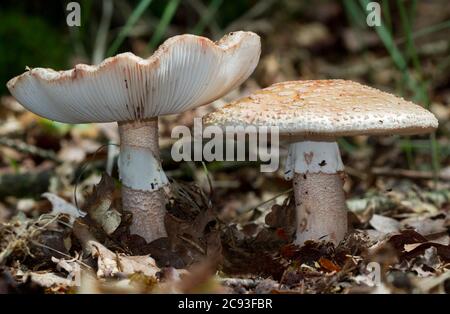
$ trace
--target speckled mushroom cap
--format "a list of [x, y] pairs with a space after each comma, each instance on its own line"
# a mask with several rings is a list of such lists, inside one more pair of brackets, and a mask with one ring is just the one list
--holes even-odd
[[404, 99], [352, 81], [340, 80], [304, 80], [278, 83], [257, 91], [249, 96], [233, 102], [205, 116], [202, 121], [207, 125], [230, 126], [274, 126], [279, 127], [280, 135], [294, 140], [307, 139], [333, 139], [340, 136], [365, 135], [418, 134], [430, 132], [437, 128], [438, 123], [434, 115], [422, 107]]
[[140, 58], [131, 53], [123, 53], [107, 59], [97, 66], [80, 64], [67, 71], [58, 71], [42, 68], [35, 68], [10, 80], [6, 85], [13, 96], [27, 109], [41, 116], [54, 120], [67, 123], [80, 123], [142, 120], [162, 115], [177, 113], [214, 101], [242, 83], [254, 70], [259, 60], [260, 52], [260, 37], [252, 32], [233, 32], [215, 43], [206, 38], [192, 35], [183, 35], [172, 37], [162, 44], [154, 54], [147, 59]]

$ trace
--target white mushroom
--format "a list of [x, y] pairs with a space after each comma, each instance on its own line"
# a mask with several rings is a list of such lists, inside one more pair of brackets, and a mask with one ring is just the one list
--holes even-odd
[[175, 36], [169, 39], [148, 59], [142, 59], [131, 53], [123, 53], [107, 59], [97, 66], [92, 66], [81, 64], [68, 71], [55, 71], [51, 69], [35, 68], [10, 80], [6, 85], [13, 96], [27, 109], [48, 119], [69, 123], [118, 122], [121, 141], [119, 164], [124, 209], [131, 211], [133, 215], [131, 233], [140, 235], [149, 242], [155, 239], [166, 236], [164, 224], [165, 206], [165, 198], [162, 188], [169, 183], [160, 165], [158, 138], [158, 116], [179, 113], [214, 101], [236, 87], [249, 77], [258, 63], [260, 54], [260, 37], [252, 32], [234, 32], [215, 43], [206, 38], [190, 35]]
[[347, 231], [347, 215], [343, 188], [344, 168], [335, 138], [343, 136], [365, 135], [418, 134], [431, 132], [437, 128], [438, 123], [434, 115], [422, 107], [390, 94], [351, 81], [337, 80], [311, 80], [278, 83], [262, 90], [257, 91], [248, 97], [236, 101], [204, 117], [204, 123], [208, 125], [231, 126], [255, 126], [278, 127], [281, 137], [291, 143], [286, 164], [286, 179], [293, 179], [293, 187], [297, 210], [297, 230], [295, 244], [302, 244], [307, 240], [325, 239], [337, 243], [343, 239]]

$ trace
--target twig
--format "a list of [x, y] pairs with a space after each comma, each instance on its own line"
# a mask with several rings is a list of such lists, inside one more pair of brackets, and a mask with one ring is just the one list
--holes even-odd
[[241, 286], [249, 288], [254, 288], [263, 280], [259, 279], [241, 278], [219, 278], [219, 282], [224, 285], [229, 286]]
[[56, 155], [53, 151], [46, 150], [24, 142], [17, 140], [6, 138], [1, 138], [0, 136], [0, 145], [8, 147], [16, 150], [22, 153], [25, 153], [38, 156], [43, 158], [45, 159], [49, 159], [58, 163], [62, 162]]
[[[53, 222], [58, 221], [59, 217], [59, 214], [54, 216], [50, 215], [49, 214], [47, 218], [47, 215], [45, 214], [42, 215], [32, 224], [37, 227], [36, 228], [30, 232], [29, 237], [31, 239], [33, 239], [38, 232], [47, 230], [47, 227], [51, 225]], [[48, 219], [47, 223], [46, 221], [42, 226], [38, 225], [46, 218]]]
[[282, 196], [291, 192], [292, 192], [293, 189], [291, 188], [289, 189], [284, 191], [276, 195], [269, 199], [262, 202], [255, 206], [253, 206], [244, 210], [243, 213], [251, 211], [256, 209], [261, 206], [270, 202]]
[[93, 269], [92, 267], [82, 261], [78, 260], [77, 258], [62, 252], [44, 244], [40, 243], [36, 241], [31, 241], [31, 243], [37, 246], [53, 251], [61, 255], [71, 259], [77, 263], [91, 270]]
[[178, 239], [179, 238], [183, 240], [194, 247], [196, 249], [202, 254], [205, 255], [206, 253], [204, 249], [196, 243], [190, 239], [185, 237], [181, 235], [178, 235]]
[[102, 145], [94, 152], [94, 153], [90, 160], [85, 160], [81, 167], [80, 173], [76, 179], [75, 185], [74, 186], [74, 190], [73, 194], [75, 206], [79, 209], [80, 208], [78, 204], [77, 193], [77, 188], [86, 169], [88, 164], [91, 160], [94, 160], [97, 154], [104, 148], [111, 145], [119, 146], [119, 145], [111, 143], [106, 144]]
[[54, 173], [52, 169], [40, 169], [36, 171], [29, 171], [22, 173], [6, 173], [0, 175], [0, 198], [12, 195], [18, 197], [29, 196], [33, 196], [40, 195], [45, 192], [48, 191], [48, 187], [50, 183], [50, 179]]
[[79, 241], [82, 247], [84, 252], [88, 255], [92, 255], [95, 249], [93, 243], [97, 242], [96, 238], [92, 235], [90, 231], [88, 226], [82, 222], [78, 220], [77, 219], [74, 223], [73, 228], [73, 233], [75, 236]]

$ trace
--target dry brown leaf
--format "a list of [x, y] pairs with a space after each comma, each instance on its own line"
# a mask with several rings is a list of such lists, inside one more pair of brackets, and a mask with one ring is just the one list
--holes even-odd
[[415, 217], [403, 220], [401, 223], [405, 228], [413, 228], [417, 232], [425, 236], [432, 234], [443, 232], [447, 230], [446, 223], [444, 218], [433, 219], [433, 217], [424, 216], [426, 217], [419, 216], [421, 217]]
[[335, 271], [338, 272], [342, 269], [340, 267], [330, 260], [324, 257], [320, 257], [319, 262], [320, 266], [326, 270], [330, 272], [331, 272]]
[[86, 201], [84, 209], [88, 214], [90, 218], [102, 228], [106, 234], [110, 235], [118, 228], [121, 222], [121, 214], [115, 209], [112, 206], [114, 199], [114, 193], [115, 187], [114, 180], [107, 174], [103, 172], [100, 182], [95, 186], [93, 191]]
[[48, 193], [43, 193], [42, 196], [48, 199], [52, 205], [52, 209], [51, 214], [54, 215], [62, 214], [66, 214], [70, 216], [70, 222], [73, 223], [74, 219], [81, 217], [84, 217], [86, 214], [62, 198], [52, 193], [46, 192]]
[[427, 293], [444, 283], [446, 280], [450, 279], [450, 271], [447, 271], [436, 277], [429, 277], [421, 279], [416, 280], [416, 287], [418, 287], [423, 293]]
[[118, 253], [114, 253], [99, 243], [93, 241], [89, 244], [93, 247], [93, 256], [97, 258], [97, 264], [98, 268], [97, 272], [97, 276], [102, 278], [115, 276], [120, 274], [127, 275], [131, 275], [137, 273], [141, 273], [149, 277], [155, 277], [156, 273], [160, 271], [159, 267], [157, 267], [154, 259], [149, 256], [128, 256]]
[[405, 252], [409, 252], [413, 250], [422, 244], [423, 243], [414, 243], [412, 244], [405, 244], [404, 246], [404, 250]]
[[42, 287], [48, 288], [58, 286], [58, 287], [69, 288], [75, 285], [75, 281], [70, 278], [65, 278], [58, 275], [52, 272], [30, 272], [22, 278], [24, 282], [28, 279], [28, 275], [32, 282], [37, 284]]

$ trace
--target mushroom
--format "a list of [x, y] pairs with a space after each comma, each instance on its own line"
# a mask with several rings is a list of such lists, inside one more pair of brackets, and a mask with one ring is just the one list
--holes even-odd
[[25, 107], [36, 114], [52, 120], [68, 123], [118, 122], [121, 142], [119, 160], [119, 171], [122, 188], [123, 207], [134, 215], [129, 231], [144, 238], [148, 242], [167, 235], [164, 224], [165, 206], [165, 197], [162, 187], [168, 184], [168, 180], [161, 167], [158, 140], [158, 116], [179, 113], [211, 102], [221, 97], [239, 85], [250, 76], [258, 62], [260, 54], [260, 37], [253, 32], [233, 32], [215, 43], [206, 38], [192, 35], [181, 35], [170, 38], [157, 49], [154, 54], [147, 59], [140, 58], [131, 53], [123, 53], [107, 59], [96, 66], [80, 64], [67, 71], [58, 71], [42, 68], [34, 68], [10, 80], [7, 86], [12, 95]]
[[367, 135], [388, 135], [397, 134], [406, 135], [421, 134], [431, 132], [437, 128], [438, 123], [434, 115], [422, 107], [395, 96], [355, 82], [343, 80], [309, 80], [278, 83], [256, 92], [245, 98], [233, 102], [203, 117], [204, 125], [217, 125], [224, 129], [228, 126], [254, 126], [277, 127], [281, 138], [290, 143], [285, 172], [286, 179], [293, 179], [293, 186], [297, 217], [296, 244], [302, 244], [307, 240], [325, 239], [336, 244], [343, 239], [347, 231], [347, 216], [345, 198], [343, 187], [344, 169], [336, 139], [342, 136]]

